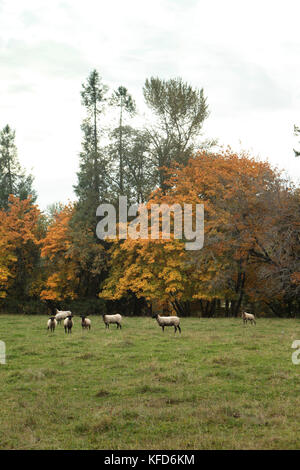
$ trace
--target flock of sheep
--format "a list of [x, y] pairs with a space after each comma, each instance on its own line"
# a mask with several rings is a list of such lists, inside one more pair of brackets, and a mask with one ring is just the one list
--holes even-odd
[[[73, 314], [69, 311], [58, 311], [56, 308], [56, 315], [50, 317], [47, 323], [47, 329], [53, 333], [58, 323], [59, 324], [63, 321], [65, 333], [71, 333], [74, 324], [73, 319]], [[172, 326], [174, 327], [174, 333], [177, 333], [177, 328], [181, 334], [180, 318], [176, 316], [161, 316], [158, 314], [152, 315], [157, 321], [158, 325], [161, 327], [163, 332], [165, 327]], [[106, 330], [110, 324], [116, 324], [118, 328], [122, 329], [122, 316], [119, 314], [109, 315], [106, 314], [102, 315]], [[246, 324], [249, 320], [251, 324], [256, 324], [255, 316], [252, 314], [243, 311], [242, 315], [243, 323]], [[91, 329], [91, 320], [85, 315], [80, 315], [82, 329]]]
[[[60, 311], [56, 309], [56, 315], [50, 317], [47, 323], [47, 329], [54, 332], [57, 325], [63, 321], [64, 329], [66, 334], [72, 333], [72, 329], [74, 324], [73, 319], [74, 315], [69, 311]], [[107, 329], [110, 324], [117, 324], [117, 328], [122, 328], [122, 317], [119, 313], [114, 315], [103, 315], [103, 320]], [[85, 315], [80, 315], [81, 321], [82, 330], [86, 329], [91, 330], [91, 320]]]

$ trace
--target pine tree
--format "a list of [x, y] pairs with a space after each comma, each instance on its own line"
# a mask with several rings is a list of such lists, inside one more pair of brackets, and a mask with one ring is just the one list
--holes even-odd
[[82, 217], [89, 221], [89, 224], [94, 225], [96, 220], [95, 216], [96, 210], [99, 204], [107, 199], [108, 188], [109, 184], [109, 174], [108, 161], [104, 154], [103, 148], [100, 147], [100, 138], [103, 133], [100, 124], [100, 117], [104, 111], [105, 98], [108, 88], [102, 82], [97, 71], [93, 70], [84, 84], [81, 91], [82, 103], [86, 110], [86, 117], [83, 122], [81, 128], [83, 133], [82, 150], [80, 154], [80, 169], [77, 174], [78, 180], [77, 184], [74, 188], [79, 200], [79, 204], [78, 208]]
[[102, 81], [97, 71], [93, 70], [86, 81], [82, 86], [81, 96], [86, 115], [81, 127], [83, 133], [82, 150], [80, 154], [80, 161], [77, 185], [74, 187], [78, 200], [69, 223], [69, 236], [73, 240], [67, 255], [77, 260], [76, 274], [80, 280], [77, 293], [83, 296], [97, 297], [100, 284], [106, 271], [106, 242], [97, 239], [95, 230], [97, 221], [96, 211], [99, 204], [107, 202], [109, 197], [110, 174], [109, 161], [105, 147], [99, 144], [104, 133], [104, 127], [101, 120], [105, 110], [106, 96], [108, 88]]
[[26, 199], [30, 194], [33, 202], [36, 200], [36, 194], [32, 187], [33, 181], [33, 175], [25, 175], [25, 171], [20, 165], [17, 154], [17, 150], [15, 142], [15, 131], [11, 129], [9, 125], [6, 125], [0, 132], [0, 208], [8, 209], [8, 205], [9, 195], [11, 194], [23, 200]]

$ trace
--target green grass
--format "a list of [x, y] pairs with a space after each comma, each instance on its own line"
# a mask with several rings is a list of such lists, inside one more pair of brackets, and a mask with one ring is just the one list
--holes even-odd
[[46, 331], [47, 317], [0, 315], [0, 340], [5, 341], [7, 349], [7, 365], [0, 365], [0, 449], [260, 449], [288, 449], [300, 447], [300, 366], [291, 364], [292, 341], [300, 338], [300, 324], [298, 320], [258, 319], [256, 327], [249, 325], [243, 327], [241, 319], [182, 319], [182, 335], [174, 334], [172, 329], [166, 329], [164, 335], [153, 318], [125, 318], [122, 331], [113, 326], [106, 332], [101, 317], [92, 317], [92, 330], [81, 333], [80, 318], [76, 318], [72, 335], [65, 335], [61, 325], [52, 335]]

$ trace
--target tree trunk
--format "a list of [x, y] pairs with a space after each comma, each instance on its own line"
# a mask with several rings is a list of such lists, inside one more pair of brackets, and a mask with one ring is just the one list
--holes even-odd
[[229, 315], [229, 301], [226, 297], [225, 304], [225, 315], [228, 319]]

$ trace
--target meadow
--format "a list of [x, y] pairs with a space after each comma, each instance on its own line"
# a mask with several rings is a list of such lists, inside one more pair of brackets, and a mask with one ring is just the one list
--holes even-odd
[[106, 331], [101, 317], [91, 317], [93, 330], [81, 332], [80, 318], [76, 317], [72, 335], [65, 335], [63, 327], [59, 325], [53, 335], [46, 330], [47, 316], [4, 315], [0, 316], [0, 340], [5, 341], [7, 350], [7, 365], [0, 365], [0, 449], [249, 449], [295, 449], [300, 447], [300, 367], [291, 362], [293, 340], [300, 339], [300, 321], [290, 319], [258, 319], [257, 326], [243, 326], [241, 319], [214, 319], [182, 318], [182, 334], [174, 334], [173, 328], [167, 328], [163, 334], [153, 318], [124, 318], [123, 330], [117, 330], [114, 324]]

